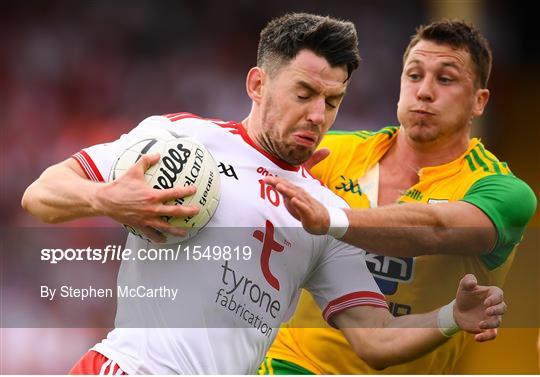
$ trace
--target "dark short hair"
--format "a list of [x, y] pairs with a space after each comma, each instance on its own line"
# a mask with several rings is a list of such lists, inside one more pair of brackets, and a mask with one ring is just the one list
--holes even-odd
[[404, 53], [403, 60], [404, 64], [412, 48], [421, 40], [431, 41], [440, 44], [446, 44], [457, 49], [464, 49], [468, 51], [473, 61], [476, 75], [476, 84], [482, 88], [486, 88], [490, 75], [492, 63], [492, 53], [488, 42], [486, 39], [474, 25], [462, 21], [445, 19], [439, 21], [433, 22], [428, 25], [422, 25], [416, 29], [416, 34], [411, 37], [411, 40]]
[[334, 18], [304, 13], [291, 13], [271, 20], [261, 32], [258, 49], [257, 60], [257, 65], [266, 69], [273, 73], [283, 64], [295, 58], [301, 49], [308, 49], [327, 60], [332, 67], [346, 65], [349, 79], [353, 71], [358, 67], [360, 59], [356, 29], [352, 22], [340, 20]]

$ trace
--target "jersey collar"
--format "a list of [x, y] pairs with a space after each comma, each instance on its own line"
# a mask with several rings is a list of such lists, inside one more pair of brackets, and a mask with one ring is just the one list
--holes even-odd
[[420, 180], [426, 179], [427, 177], [438, 176], [448, 176], [452, 175], [461, 170], [463, 165], [465, 162], [465, 156], [471, 153], [472, 149], [476, 148], [476, 146], [480, 144], [480, 140], [477, 138], [472, 138], [469, 142], [468, 149], [460, 156], [454, 160], [444, 164], [435, 166], [425, 167], [419, 170], [419, 176]]
[[271, 161], [282, 169], [290, 171], [298, 172], [301, 166], [294, 166], [280, 159], [261, 148], [251, 139], [244, 127], [242, 123], [237, 123], [237, 128], [240, 134], [246, 143], [247, 143]]

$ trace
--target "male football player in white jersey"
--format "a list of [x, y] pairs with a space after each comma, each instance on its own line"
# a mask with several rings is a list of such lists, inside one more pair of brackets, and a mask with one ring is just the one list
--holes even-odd
[[[188, 186], [155, 191], [144, 183], [144, 172], [159, 160], [157, 155], [145, 155], [121, 177], [111, 183], [105, 180], [119, 154], [145, 134], [168, 132], [193, 137], [205, 144], [221, 167], [221, 199], [217, 210], [207, 227], [183, 246], [216, 245], [250, 247], [251, 258], [233, 256], [211, 261], [197, 261], [187, 258], [172, 262], [123, 261], [117, 281], [124, 286], [167, 287], [179, 290], [177, 299], [132, 300], [118, 297], [116, 327], [75, 365], [71, 373], [185, 374], [255, 373], [281, 324], [293, 312], [300, 288], [309, 289], [323, 311], [323, 316], [330, 325], [341, 329], [359, 356], [378, 369], [412, 359], [433, 350], [460, 329], [474, 333], [478, 342], [493, 339], [506, 308], [500, 288], [479, 286], [472, 275], [465, 276], [458, 285], [455, 301], [430, 313], [395, 318], [389, 313], [384, 298], [366, 267], [362, 251], [328, 236], [310, 236], [287, 211], [280, 196], [264, 183], [263, 176], [274, 175], [288, 178], [330, 207], [344, 207], [345, 203], [309, 175], [301, 166], [312, 154], [324, 134], [333, 124], [352, 72], [358, 65], [357, 37], [353, 23], [307, 14], [289, 14], [271, 21], [261, 33], [257, 65], [247, 74], [246, 87], [253, 104], [250, 113], [242, 122], [227, 122], [205, 119], [186, 113], [150, 117], [117, 141], [87, 148], [65, 161], [49, 168], [25, 192], [21, 205], [42, 221], [57, 223], [88, 216], [106, 216], [142, 230], [153, 241], [162, 241], [164, 232], [183, 236], [186, 231], [171, 227], [162, 216], [193, 216], [198, 208], [163, 205], [169, 200], [191, 195], [194, 189]], [[156, 246], [130, 234], [125, 247], [133, 249]]]

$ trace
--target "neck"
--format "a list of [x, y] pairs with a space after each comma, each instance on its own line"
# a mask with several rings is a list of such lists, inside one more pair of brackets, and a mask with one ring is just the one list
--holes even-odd
[[241, 123], [243, 127], [246, 131], [249, 136], [249, 137], [253, 139], [253, 138], [251, 134], [250, 127], [250, 116], [248, 115]]
[[279, 158], [275, 152], [274, 152], [270, 142], [256, 132], [256, 125], [253, 124], [254, 120], [250, 113], [241, 123], [247, 134], [254, 144], [259, 148], [277, 158]]
[[469, 135], [465, 133], [461, 136], [455, 138], [449, 142], [448, 140], [437, 140], [433, 142], [425, 143], [416, 142], [408, 137], [405, 131], [401, 128], [397, 136], [396, 141], [387, 154], [392, 160], [399, 161], [402, 166], [406, 165], [417, 171], [425, 167], [436, 166], [448, 163], [456, 159], [464, 153], [468, 148], [470, 139]]

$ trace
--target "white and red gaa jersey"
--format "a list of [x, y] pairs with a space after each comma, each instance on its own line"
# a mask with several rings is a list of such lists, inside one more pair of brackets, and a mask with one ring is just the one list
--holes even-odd
[[[106, 181], [116, 160], [122, 151], [147, 135], [166, 131], [195, 138], [206, 146], [218, 163], [221, 182], [221, 196], [219, 205], [209, 224], [196, 236], [181, 244], [157, 245], [129, 234], [126, 245], [130, 250], [167, 248], [178, 252], [176, 261], [141, 260], [136, 258], [122, 262], [118, 278], [118, 302], [115, 326], [106, 339], [92, 348], [115, 361], [127, 374], [254, 374], [281, 325], [294, 311], [300, 289], [305, 288], [311, 293], [323, 311], [324, 318], [330, 322], [333, 315], [348, 308], [361, 305], [387, 307], [384, 299], [365, 264], [363, 251], [327, 236], [313, 236], [304, 231], [300, 223], [289, 214], [276, 190], [264, 183], [263, 177], [270, 174], [283, 177], [302, 187], [327, 206], [346, 207], [346, 203], [308, 174], [304, 168], [291, 166], [260, 149], [249, 137], [240, 123], [203, 119], [187, 113], [149, 117], [129, 133], [111, 143], [89, 147], [73, 156], [93, 181]], [[140, 291], [145, 297], [127, 297], [128, 289]]]

